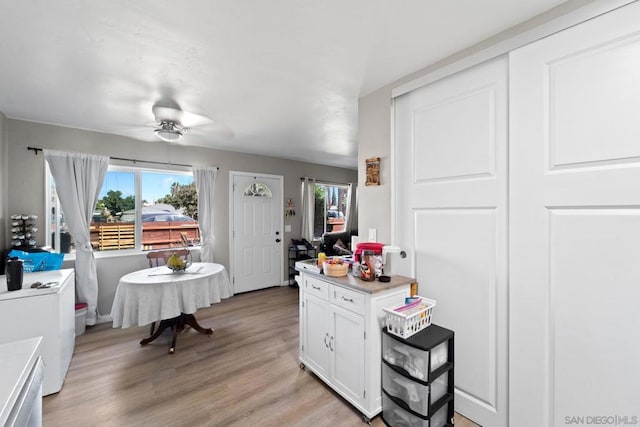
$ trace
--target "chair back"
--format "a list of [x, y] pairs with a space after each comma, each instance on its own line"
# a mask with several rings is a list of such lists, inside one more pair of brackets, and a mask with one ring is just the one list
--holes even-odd
[[175, 249], [170, 249], [162, 250], [147, 252], [146, 256], [149, 263], [149, 267], [156, 267], [166, 265], [168, 258], [174, 253], [186, 261], [189, 251], [186, 249], [177, 248]]

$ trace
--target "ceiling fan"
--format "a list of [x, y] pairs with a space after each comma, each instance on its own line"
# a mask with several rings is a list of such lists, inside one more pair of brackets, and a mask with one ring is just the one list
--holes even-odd
[[175, 143], [188, 133], [193, 136], [187, 145], [196, 145], [201, 144], [204, 140], [206, 145], [210, 141], [229, 141], [235, 137], [234, 132], [227, 126], [202, 115], [185, 111], [174, 101], [163, 99], [155, 103], [152, 107], [152, 111], [155, 123], [153, 126], [153, 131], [158, 138], [169, 143]]
[[158, 126], [154, 129], [154, 133], [161, 139], [168, 142], [174, 142], [181, 138], [190, 129], [183, 124], [184, 118], [193, 123], [198, 122], [205, 123], [211, 120], [199, 115], [182, 111], [179, 107], [169, 107], [156, 104], [151, 108]]

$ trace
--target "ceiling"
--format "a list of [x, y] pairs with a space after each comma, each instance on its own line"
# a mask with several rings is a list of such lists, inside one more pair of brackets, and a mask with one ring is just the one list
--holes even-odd
[[357, 165], [357, 114], [358, 98], [421, 68], [564, 2], [560, 0], [401, 0], [193, 0], [186, 2], [162, 0], [121, 0], [105, 1], [49, 0], [30, 1], [0, 0], [0, 109], [7, 117], [121, 135], [148, 141], [156, 140], [152, 106], [157, 103], [204, 116], [211, 120], [195, 120], [195, 125], [177, 144], [202, 146], [351, 168]]

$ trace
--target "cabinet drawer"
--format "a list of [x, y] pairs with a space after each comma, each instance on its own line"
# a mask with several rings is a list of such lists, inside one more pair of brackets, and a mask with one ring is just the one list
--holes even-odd
[[364, 294], [348, 289], [337, 286], [332, 286], [331, 291], [331, 302], [352, 312], [364, 315], [364, 311], [365, 299]]
[[448, 405], [444, 405], [439, 409], [430, 417], [420, 417], [404, 409], [396, 403], [383, 390], [382, 397], [382, 418], [387, 425], [394, 426], [423, 427], [445, 427], [448, 423]]
[[383, 332], [383, 348], [382, 353], [383, 359], [390, 364], [401, 368], [414, 378], [427, 382], [431, 380], [432, 373], [449, 361], [448, 346], [448, 342], [444, 342], [429, 350], [423, 350], [410, 346], [399, 341]]
[[391, 368], [385, 363], [382, 363], [382, 382], [383, 388], [388, 394], [401, 400], [413, 411], [424, 416], [428, 416], [431, 408], [439, 399], [446, 395], [448, 386], [448, 376], [446, 372], [442, 374], [428, 385], [422, 383], [408, 378], [402, 375]]
[[305, 293], [316, 296], [326, 301], [328, 298], [329, 289], [330, 285], [326, 282], [307, 276], [304, 281]]

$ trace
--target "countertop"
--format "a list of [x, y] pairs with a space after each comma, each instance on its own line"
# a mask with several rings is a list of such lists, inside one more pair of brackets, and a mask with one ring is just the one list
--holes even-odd
[[5, 425], [11, 411], [16, 402], [25, 383], [38, 357], [39, 349], [42, 339], [41, 337], [37, 337], [19, 341], [12, 342], [4, 344], [0, 344], [0, 378], [3, 378], [0, 382], [0, 425]]
[[[56, 270], [25, 273], [23, 275], [23, 284], [22, 289], [14, 291], [7, 291], [6, 275], [0, 275], [0, 301], [9, 299], [30, 297], [40, 295], [54, 294], [60, 292], [60, 285], [65, 282], [74, 270], [72, 269], [62, 269]], [[31, 284], [37, 281], [44, 283], [53, 282], [50, 288], [38, 289], [34, 289], [30, 288]]]
[[377, 280], [369, 282], [360, 279], [350, 274], [340, 277], [327, 276], [319, 272], [318, 268], [310, 268], [315, 264], [315, 260], [296, 261], [296, 269], [302, 273], [308, 274], [342, 287], [349, 288], [359, 291], [372, 294], [392, 289], [409, 284], [414, 283], [416, 279], [399, 275], [391, 276], [391, 282], [381, 282]]

